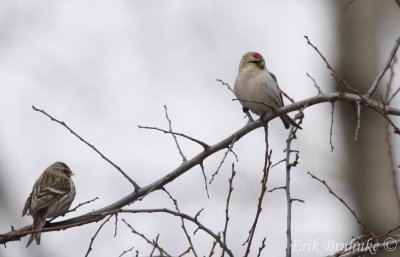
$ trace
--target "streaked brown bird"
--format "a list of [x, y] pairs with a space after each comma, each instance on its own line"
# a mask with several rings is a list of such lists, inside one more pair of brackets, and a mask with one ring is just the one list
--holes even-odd
[[[249, 52], [244, 54], [240, 62], [238, 75], [235, 81], [234, 88], [235, 95], [241, 103], [245, 112], [249, 110], [258, 115], [262, 116], [270, 113], [282, 107], [283, 107], [283, 102], [281, 89], [279, 87], [275, 76], [266, 68], [265, 61], [261, 54], [254, 52]], [[291, 124], [292, 125], [300, 129], [302, 128], [286, 114], [283, 114], [279, 116], [287, 130]]]
[[[22, 214], [22, 216], [27, 215], [31, 215], [33, 219], [33, 230], [41, 229], [46, 222], [46, 219], [56, 217], [63, 214], [68, 211], [75, 197], [76, 192], [74, 183], [71, 178], [74, 174], [66, 164], [62, 162], [56, 162], [47, 168], [36, 181], [29, 196], [26, 201]], [[26, 247], [28, 247], [34, 239], [39, 246], [41, 232], [31, 234]]]

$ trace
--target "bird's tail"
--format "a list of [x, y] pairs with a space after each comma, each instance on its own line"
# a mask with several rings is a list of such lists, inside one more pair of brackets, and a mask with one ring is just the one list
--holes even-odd
[[[41, 229], [44, 225], [46, 221], [46, 218], [44, 214], [40, 213], [33, 216], [33, 224], [32, 229], [34, 230]], [[40, 244], [41, 234], [40, 232], [36, 233], [31, 234], [31, 235], [26, 246], [27, 248], [35, 239], [36, 244], [38, 245]]]
[[292, 125], [297, 128], [300, 129], [302, 129], [295, 121], [286, 114], [283, 115], [279, 117], [281, 118], [281, 119], [284, 124], [285, 128], [287, 129]]

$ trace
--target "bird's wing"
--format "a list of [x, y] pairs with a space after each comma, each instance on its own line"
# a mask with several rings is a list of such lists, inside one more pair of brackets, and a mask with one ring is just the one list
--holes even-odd
[[273, 90], [273, 93], [276, 94], [276, 97], [273, 97], [273, 99], [275, 102], [276, 106], [280, 107], [279, 108], [284, 106], [283, 103], [283, 99], [282, 95], [281, 90], [278, 85], [277, 79], [275, 75], [273, 73], [269, 72], [269, 73], [271, 76], [276, 85], [276, 90], [277, 91]]
[[22, 213], [22, 216], [28, 215], [29, 213], [29, 209], [31, 204], [32, 192], [31, 192], [25, 203]]
[[43, 183], [40, 183], [40, 179], [36, 182], [39, 183], [38, 190], [33, 194], [32, 199], [31, 212], [39, 211], [51, 205], [60, 199], [64, 195], [69, 193], [71, 189], [71, 184], [69, 178], [62, 176], [48, 176], [42, 178], [44, 179]]

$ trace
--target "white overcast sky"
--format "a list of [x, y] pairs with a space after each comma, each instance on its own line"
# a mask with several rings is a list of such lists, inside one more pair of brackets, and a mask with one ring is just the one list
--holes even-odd
[[[340, 17], [332, 12], [332, 1], [303, 0], [205, 1], [182, 0], [166, 1], [92, 1], [21, 1], [2, 0], [0, 4], [0, 162], [1, 192], [12, 208], [0, 207], [0, 233], [8, 231], [11, 225], [20, 227], [31, 223], [31, 217], [20, 217], [24, 203], [36, 179], [45, 168], [54, 161], [65, 161], [77, 175], [73, 177], [77, 188], [76, 204], [98, 196], [100, 200], [64, 217], [69, 218], [107, 205], [128, 194], [133, 188], [122, 176], [94, 152], [62, 127], [31, 109], [32, 104], [62, 120], [121, 167], [140, 185], [146, 185], [171, 171], [182, 162], [171, 136], [152, 131], [138, 129], [137, 124], [167, 128], [163, 105], [167, 105], [174, 129], [213, 145], [246, 124], [239, 102], [233, 102], [233, 95], [215, 80], [220, 79], [233, 85], [241, 55], [250, 50], [259, 51], [265, 57], [268, 68], [277, 76], [280, 87], [296, 100], [313, 96], [317, 91], [305, 74], [311, 73], [325, 92], [331, 91], [332, 79], [319, 57], [304, 41], [307, 34], [333, 64], [337, 59], [336, 22]], [[295, 203], [293, 207], [293, 239], [308, 242], [313, 240], [347, 242], [357, 226], [350, 214], [317, 183], [305, 175], [308, 170], [324, 178], [351, 203], [340, 173], [340, 129], [334, 130], [335, 152], [331, 153], [329, 144], [330, 104], [307, 109], [302, 131], [293, 145], [301, 151], [300, 164], [293, 172], [292, 186], [293, 196], [305, 200], [305, 204]], [[263, 129], [258, 129], [243, 138], [233, 147], [240, 161], [235, 164], [237, 172], [233, 194], [228, 243], [236, 254], [244, 253], [243, 243], [253, 218], [260, 188], [264, 151]], [[204, 207], [200, 220], [215, 231], [223, 229], [225, 203], [231, 164], [236, 159], [229, 155], [214, 183], [209, 187], [211, 199], [207, 199], [200, 169], [196, 167], [166, 187], [180, 202], [181, 211], [193, 215]], [[100, 224], [92, 224], [54, 233], [42, 234], [42, 246], [33, 245], [26, 251], [26, 237], [20, 242], [12, 242], [0, 248], [0, 256], [85, 256], [90, 239]], [[283, 256], [286, 245], [286, 202], [283, 190], [266, 195], [262, 217], [255, 237], [253, 252], [259, 247], [263, 236], [268, 237], [264, 256]], [[174, 256], [183, 252], [187, 245], [178, 219], [162, 215], [121, 215], [137, 229], [153, 239], [160, 232], [160, 244]], [[132, 235], [120, 219], [117, 237], [113, 238], [114, 224], [114, 218], [104, 228], [94, 243], [90, 256], [117, 256], [134, 245], [141, 255], [148, 255], [150, 247], [142, 239]], [[271, 144], [275, 161], [282, 159], [287, 134], [278, 118], [270, 123]], [[174, 208], [165, 194], [158, 192], [131, 207]], [[200, 255], [208, 255], [212, 242], [205, 234], [200, 232], [193, 237]], [[269, 189], [284, 184], [284, 165], [279, 165], [270, 172]], [[223, 156], [221, 152], [204, 162], [209, 177], [216, 169]], [[179, 138], [186, 157], [194, 156], [202, 148]], [[396, 36], [391, 24], [386, 32], [389, 48]], [[304, 251], [295, 256], [310, 256], [310, 252]]]

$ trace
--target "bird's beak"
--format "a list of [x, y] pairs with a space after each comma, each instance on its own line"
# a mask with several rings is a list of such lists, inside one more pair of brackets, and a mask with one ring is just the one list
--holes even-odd
[[262, 67], [262, 69], [265, 65], [265, 63], [264, 59], [261, 59], [258, 63], [259, 67]]
[[71, 171], [69, 171], [68, 174], [69, 177], [76, 175]]

